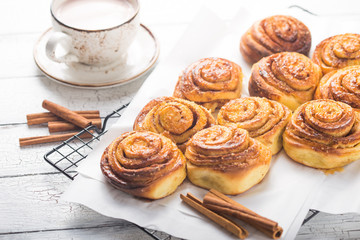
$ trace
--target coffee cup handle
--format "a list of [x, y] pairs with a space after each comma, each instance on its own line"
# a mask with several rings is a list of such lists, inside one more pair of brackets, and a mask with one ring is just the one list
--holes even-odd
[[[61, 32], [54, 32], [50, 37], [47, 42], [46, 47], [46, 53], [47, 57], [56, 62], [61, 63], [68, 63], [77, 62], [79, 61], [77, 57], [73, 54], [70, 52], [70, 48], [72, 40], [70, 36], [68, 34]], [[57, 53], [59, 53], [58, 46], [60, 46], [64, 49], [62, 49], [63, 54], [59, 57]]]

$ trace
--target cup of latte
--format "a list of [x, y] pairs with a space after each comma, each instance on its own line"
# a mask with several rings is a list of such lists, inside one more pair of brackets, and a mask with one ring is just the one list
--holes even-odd
[[139, 19], [139, 5], [137, 0], [53, 0], [51, 7], [51, 12], [53, 31], [46, 45], [46, 53], [49, 58], [54, 61], [70, 65], [77, 63], [99, 67], [126, 63], [127, 50], [134, 39], [140, 26]]

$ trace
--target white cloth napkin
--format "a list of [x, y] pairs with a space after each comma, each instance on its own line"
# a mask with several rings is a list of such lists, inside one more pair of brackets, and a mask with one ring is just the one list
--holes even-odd
[[[247, 96], [247, 82], [250, 75], [251, 66], [243, 60], [239, 52], [239, 45], [240, 37], [255, 20], [279, 13], [294, 16], [301, 20], [310, 28], [313, 38], [313, 47], [324, 38], [332, 35], [349, 31], [355, 31], [359, 24], [359, 19], [344, 20], [343, 22], [311, 15], [298, 9], [287, 9], [277, 12], [272, 12], [251, 14], [243, 8], [232, 21], [224, 21], [218, 18], [216, 14], [205, 8], [201, 11], [180, 40], [171, 54], [161, 62], [145, 82], [118, 122], [112, 127], [79, 168], [80, 174], [73, 182], [63, 196], [64, 200], [83, 204], [104, 215], [127, 220], [143, 227], [164, 231], [174, 236], [187, 239], [234, 239], [235, 237], [222, 229], [181, 202], [179, 194], [190, 192], [202, 199], [206, 191], [195, 186], [186, 180], [172, 195], [160, 200], [148, 201], [136, 198], [115, 189], [107, 184], [100, 170], [100, 159], [103, 152], [110, 142], [124, 132], [132, 130], [134, 119], [145, 104], [155, 97], [172, 95], [178, 76], [185, 67], [196, 60], [206, 57], [223, 57], [238, 63], [242, 68], [244, 73], [243, 96]], [[360, 211], [360, 196], [353, 197], [353, 192], [360, 187], [359, 162], [346, 167], [344, 171], [327, 177], [323, 172], [295, 163], [283, 151], [273, 157], [270, 170], [263, 181], [248, 191], [232, 198], [252, 210], [279, 223], [284, 228], [283, 239], [293, 239], [310, 207], [325, 211], [336, 213], [354, 211]], [[248, 226], [250, 233], [249, 239], [266, 239], [264, 235]]]

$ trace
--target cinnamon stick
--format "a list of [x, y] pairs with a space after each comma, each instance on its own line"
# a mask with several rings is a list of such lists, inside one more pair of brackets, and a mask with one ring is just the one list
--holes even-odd
[[[47, 117], [55, 117], [57, 116], [50, 112], [44, 112], [40, 113], [36, 113], [28, 114], [26, 115], [27, 119], [31, 119]], [[99, 111], [97, 110], [83, 110], [79, 111], [73, 111], [81, 115], [96, 115], [96, 117], [99, 117]]]
[[[33, 125], [38, 124], [47, 123], [51, 121], [62, 121], [63, 119], [57, 116], [50, 112], [45, 112], [41, 113], [35, 113], [26, 115], [28, 125]], [[88, 110], [84, 111], [73, 111], [76, 113], [88, 119], [91, 119], [100, 118], [100, 114], [98, 110]]]
[[77, 126], [81, 128], [86, 128], [86, 127], [91, 125], [92, 124], [91, 120], [87, 119], [76, 113], [60, 105], [59, 105], [47, 100], [44, 100], [42, 104], [43, 107], [57, 116], [72, 123]]
[[[77, 132], [71, 132], [73, 133], [60, 134], [54, 135], [40, 136], [23, 138], [19, 138], [19, 143], [21, 147], [30, 145], [48, 143], [55, 142], [64, 141], [77, 134], [79, 133]], [[86, 132], [86, 133], [80, 135], [80, 138], [83, 139], [87, 138], [91, 138], [92, 136], [91, 134]]]
[[181, 199], [190, 206], [204, 215], [227, 230], [241, 239], [245, 239], [248, 235], [248, 231], [236, 223], [227, 218], [216, 213], [204, 207], [202, 201], [198, 199], [194, 196], [192, 194], [188, 193], [186, 196], [182, 194], [180, 194]]
[[[48, 128], [50, 133], [61, 132], [74, 130], [78, 130], [79, 128], [73, 124], [68, 122], [62, 121], [51, 121], [49, 122], [48, 123]], [[96, 119], [89, 119], [91, 120], [93, 125], [95, 125], [98, 129], [102, 129], [101, 128], [102, 123], [100, 118]]]
[[228, 197], [221, 193], [212, 189], [205, 195], [203, 203], [205, 207], [210, 209], [218, 213], [223, 214], [229, 215], [244, 221], [248, 223], [268, 236], [274, 238], [272, 239], [277, 239], [281, 237], [283, 230], [278, 224], [278, 223], [264, 217], [254, 212]]

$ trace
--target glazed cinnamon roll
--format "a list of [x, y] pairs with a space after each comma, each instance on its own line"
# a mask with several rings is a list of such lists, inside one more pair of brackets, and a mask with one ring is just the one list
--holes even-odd
[[141, 111], [136, 118], [133, 128], [135, 130], [146, 130], [165, 135], [171, 139], [183, 150], [185, 148], [184, 144], [197, 132], [216, 123], [214, 118], [206, 108], [189, 101], [177, 98], [169, 97], [159, 97], [149, 102]]
[[251, 76], [249, 82], [249, 92], [251, 96], [265, 97], [269, 99], [277, 101], [287, 106], [293, 111], [302, 104], [313, 99], [313, 95], [320, 79], [322, 75], [320, 67], [312, 62], [309, 58], [301, 54], [293, 52], [285, 52], [281, 53], [275, 54], [264, 58], [257, 63], [253, 65]]
[[250, 137], [247, 131], [239, 128], [229, 127], [216, 125], [203, 130], [193, 136], [189, 142], [186, 149], [185, 156], [187, 159], [187, 171], [189, 180], [196, 185], [208, 189], [215, 189], [225, 194], [229, 194], [233, 195], [238, 194], [247, 190], [261, 181], [268, 171], [271, 159], [271, 152], [268, 148], [258, 141]]
[[240, 43], [240, 52], [246, 61], [252, 64], [258, 61], [262, 58], [275, 53], [284, 52], [298, 52], [308, 56], [311, 45], [311, 35], [309, 30], [302, 22], [295, 18], [290, 16], [276, 15], [264, 19], [255, 23], [251, 27], [242, 37]]
[[356, 65], [360, 65], [360, 34], [354, 34], [348, 33], [334, 36], [326, 39], [321, 42], [317, 45], [312, 58], [313, 61], [320, 66], [324, 74], [328, 73], [335, 70], [349, 66]]
[[108, 182], [121, 191], [140, 197], [151, 199], [157, 199], [162, 198], [174, 192], [186, 177], [186, 161], [182, 153], [171, 140], [161, 135], [154, 133], [145, 131], [139, 132], [132, 131], [123, 134], [117, 138], [107, 147], [102, 156], [101, 163], [101, 169]]
[[359, 114], [350, 106], [344, 103], [331, 100], [314, 100], [304, 104], [297, 109], [294, 114], [283, 135], [283, 143], [284, 149], [289, 156], [294, 160], [305, 165], [315, 168], [328, 169], [345, 166], [353, 161], [360, 159], [360, 121]]
[[291, 117], [291, 111], [281, 103], [264, 98], [252, 97], [246, 97], [233, 100], [230, 101], [221, 108], [217, 117], [217, 121], [219, 125], [232, 126], [244, 129], [249, 132], [250, 137], [254, 138], [270, 148], [272, 154], [278, 153], [282, 147], [282, 135], [285, 129], [285, 128]]
[[235, 63], [225, 59], [219, 58], [204, 58], [192, 64], [185, 69], [179, 78], [173, 96], [193, 101], [206, 107], [211, 111], [221, 107], [225, 103], [230, 100], [240, 97], [241, 93], [243, 76], [241, 68]]
[[358, 110], [360, 110], [360, 65], [356, 66], [352, 66], [337, 70], [331, 72], [327, 74], [321, 79], [318, 87], [315, 93], [315, 99], [331, 99], [349, 104], [349, 105]]

